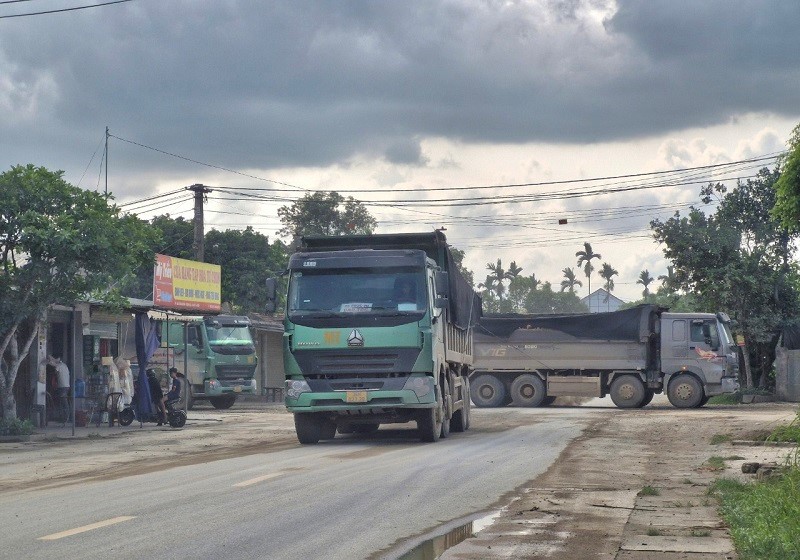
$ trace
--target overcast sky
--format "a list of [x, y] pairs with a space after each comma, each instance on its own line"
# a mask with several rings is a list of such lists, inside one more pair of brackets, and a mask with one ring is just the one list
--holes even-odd
[[[207, 207], [207, 228], [229, 229], [251, 225], [273, 238], [280, 227], [275, 209], [314, 189], [345, 191], [366, 203], [379, 222], [378, 233], [446, 228], [450, 241], [467, 252], [467, 263], [481, 282], [486, 264], [500, 258], [559, 286], [563, 267], [576, 265], [575, 253], [586, 240], [618, 271], [615, 294], [630, 301], [642, 292], [634, 282], [642, 269], [664, 275], [667, 263], [648, 234], [648, 221], [685, 211], [705, 181], [751, 176], [759, 164], [680, 174], [578, 183], [551, 182], [676, 170], [772, 155], [784, 149], [792, 128], [800, 121], [800, 3], [793, 1], [560, 0], [524, 1], [235, 1], [141, 0], [84, 10], [13, 18], [2, 16], [82, 6], [91, 0], [32, 0], [0, 6], [0, 149], [4, 167], [28, 163], [64, 170], [68, 181], [90, 189], [105, 189], [105, 169], [100, 167], [105, 128], [109, 126], [108, 188], [122, 204], [194, 184], [252, 190], [275, 201], [220, 200], [234, 196], [212, 191]], [[162, 213], [192, 217], [190, 196], [182, 191], [153, 205], [128, 207], [146, 218]], [[602, 185], [652, 188], [565, 199], [521, 201], [516, 197], [593, 190]], [[453, 188], [551, 183], [458, 191]]]

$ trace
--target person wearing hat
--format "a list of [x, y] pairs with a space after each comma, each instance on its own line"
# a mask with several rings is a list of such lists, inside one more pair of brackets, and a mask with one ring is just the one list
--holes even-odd
[[172, 384], [168, 393], [162, 399], [162, 409], [166, 411], [166, 401], [179, 400], [180, 398], [183, 375], [177, 368], [173, 367], [169, 369], [170, 376], [172, 379]]

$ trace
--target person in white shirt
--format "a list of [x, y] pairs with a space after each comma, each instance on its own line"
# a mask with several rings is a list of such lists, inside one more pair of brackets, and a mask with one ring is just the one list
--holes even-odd
[[57, 382], [56, 397], [60, 405], [61, 413], [61, 417], [64, 425], [71, 420], [71, 416], [68, 397], [70, 389], [70, 372], [68, 366], [61, 360], [60, 355], [49, 359], [50, 364], [55, 368], [57, 376]]

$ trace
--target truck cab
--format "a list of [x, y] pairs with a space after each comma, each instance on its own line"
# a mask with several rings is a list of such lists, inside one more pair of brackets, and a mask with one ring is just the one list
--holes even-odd
[[167, 329], [162, 328], [162, 346], [172, 349], [176, 366], [182, 369], [185, 362], [189, 393], [188, 397], [190, 406], [196, 399], [208, 399], [214, 407], [223, 409], [232, 406], [239, 394], [255, 394], [257, 389], [254, 376], [257, 363], [256, 351], [249, 328], [251, 323], [246, 316], [218, 315], [183, 321], [169, 321]]
[[693, 378], [703, 387], [703, 404], [710, 396], [738, 391], [738, 350], [731, 331], [729, 317], [723, 313], [668, 313], [662, 313], [660, 338], [661, 352], [661, 369], [664, 374], [663, 384], [672, 403], [690, 398], [694, 388]]

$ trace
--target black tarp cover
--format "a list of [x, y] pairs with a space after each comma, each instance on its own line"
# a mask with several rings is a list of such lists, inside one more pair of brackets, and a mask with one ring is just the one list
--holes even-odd
[[[613, 312], [558, 315], [545, 315], [495, 314], [481, 316], [476, 335], [500, 338], [512, 338], [517, 342], [532, 341], [545, 341], [585, 339], [592, 340], [627, 341], [642, 341], [647, 339], [651, 333], [655, 314], [663, 308], [653, 305], [641, 305], [629, 309]], [[526, 334], [526, 330], [533, 331]]]

